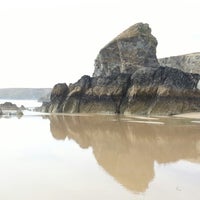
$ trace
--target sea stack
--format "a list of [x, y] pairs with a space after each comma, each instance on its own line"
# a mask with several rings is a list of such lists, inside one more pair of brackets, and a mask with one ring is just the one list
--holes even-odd
[[130, 74], [137, 70], [138, 68], [143, 67], [158, 67], [159, 65], [156, 55], [156, 51], [157, 41], [155, 37], [151, 34], [151, 30], [148, 24], [137, 23], [126, 30], [119, 35], [102, 49], [100, 51], [95, 61], [95, 69], [93, 75], [94, 77], [101, 76], [110, 76], [110, 75], [123, 73]]
[[199, 85], [200, 75], [182, 71], [175, 66], [160, 66], [156, 54], [157, 39], [152, 34], [148, 24], [138, 23], [123, 32], [101, 49], [95, 61], [95, 69], [92, 77], [84, 75], [75, 83], [68, 86], [64, 84], [57, 84], [52, 91], [51, 101], [42, 106], [41, 110], [45, 112], [78, 113], [110, 113], [146, 115], [171, 115], [186, 112], [200, 111], [200, 94]]

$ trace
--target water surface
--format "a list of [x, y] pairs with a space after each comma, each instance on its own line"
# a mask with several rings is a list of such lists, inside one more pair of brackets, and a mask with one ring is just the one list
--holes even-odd
[[92, 199], [101, 200], [130, 200], [134, 199], [157, 200], [179, 199], [184, 200], [188, 199], [199, 200], [200, 196], [199, 188], [200, 182], [200, 125], [198, 120], [173, 118], [140, 118], [117, 116], [87, 115], [48, 115], [44, 116], [30, 115], [19, 119], [14, 117], [8, 119], [4, 118], [0, 118], [0, 178], [0, 199], [11, 200], [58, 200], [70, 199], [75, 200], [88, 200]]

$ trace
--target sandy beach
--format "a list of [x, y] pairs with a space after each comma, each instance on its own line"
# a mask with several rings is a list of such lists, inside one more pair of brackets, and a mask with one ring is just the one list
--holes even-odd
[[193, 112], [191, 113], [187, 113], [175, 115], [173, 116], [178, 117], [189, 118], [196, 119], [200, 119], [200, 112]]

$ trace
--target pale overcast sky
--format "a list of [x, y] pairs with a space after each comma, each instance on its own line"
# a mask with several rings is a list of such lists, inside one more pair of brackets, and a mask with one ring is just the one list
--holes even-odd
[[67, 84], [77, 81], [83, 74], [92, 75], [94, 68], [94, 61], [99, 51], [103, 47], [123, 30], [136, 23], [141, 22], [149, 23], [153, 34], [158, 40], [157, 57], [163, 57], [195, 52], [200, 52], [200, 0], [168, 0], [164, 1], [160, 0], [70, 0], [0, 0], [0, 88], [7, 87], [52, 87], [59, 82], [66, 82]]

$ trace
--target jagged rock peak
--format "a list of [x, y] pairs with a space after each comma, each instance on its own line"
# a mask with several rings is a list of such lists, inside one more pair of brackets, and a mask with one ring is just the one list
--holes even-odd
[[150, 29], [149, 24], [145, 23], [138, 23], [134, 25], [133, 25], [127, 29], [117, 36], [114, 40], [117, 40], [129, 38], [139, 35], [150, 35], [151, 33], [151, 27]]
[[159, 65], [156, 55], [156, 51], [157, 41], [155, 37], [151, 34], [151, 30], [148, 24], [141, 23], [137, 23], [126, 30], [120, 34], [109, 43], [102, 49], [100, 51], [95, 61], [95, 69], [93, 75], [94, 77], [101, 76], [109, 76], [115, 74], [125, 73], [130, 74], [136, 70], [141, 67], [158, 67]]

